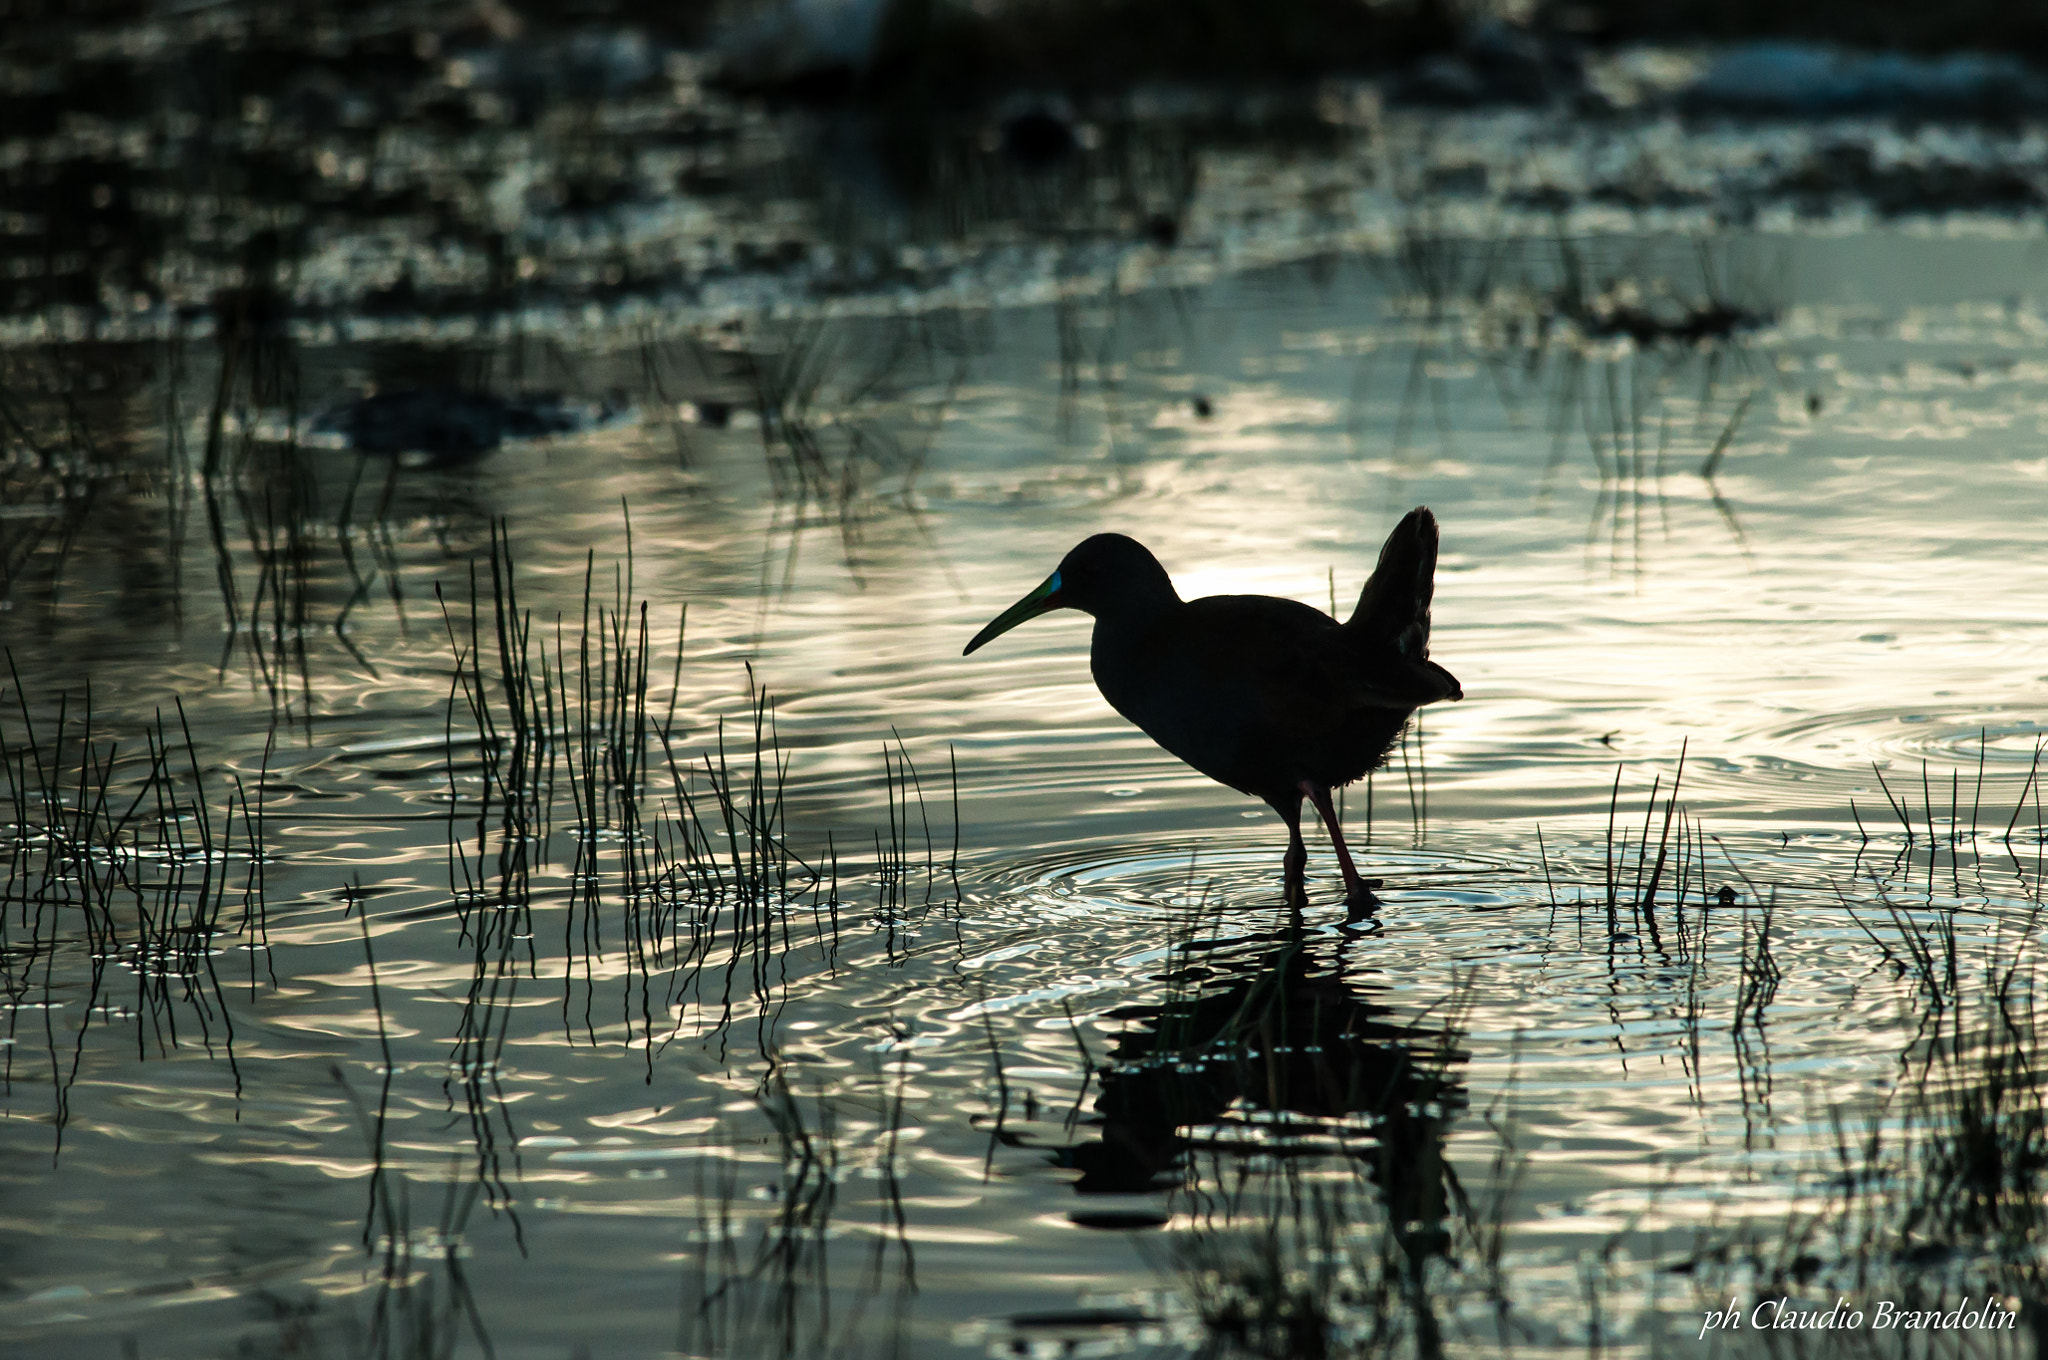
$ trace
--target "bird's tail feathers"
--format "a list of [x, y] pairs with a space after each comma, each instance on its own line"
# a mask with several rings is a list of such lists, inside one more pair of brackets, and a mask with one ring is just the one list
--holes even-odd
[[1418, 660], [1426, 657], [1434, 574], [1438, 553], [1438, 527], [1429, 509], [1418, 506], [1407, 514], [1387, 537], [1374, 572], [1362, 588], [1356, 609], [1344, 626], [1369, 644], [1388, 647], [1402, 656]]

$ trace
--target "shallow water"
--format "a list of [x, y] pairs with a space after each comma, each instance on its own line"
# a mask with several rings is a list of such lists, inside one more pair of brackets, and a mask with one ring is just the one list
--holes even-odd
[[[1358, 1346], [1645, 1352], [1695, 1340], [1706, 1307], [1782, 1287], [1804, 1302], [2018, 1291], [1993, 1245], [1910, 1225], [1911, 1271], [1854, 1232], [1915, 1202], [1914, 1100], [1986, 1018], [1970, 985], [1992, 968], [2030, 997], [2041, 831], [2030, 785], [2048, 678], [2048, 460], [2038, 236], [2005, 223], [1948, 232], [1835, 219], [1714, 232], [1638, 218], [1635, 231], [1417, 234], [1407, 254], [1344, 250], [1295, 263], [1078, 277], [1059, 301], [774, 319], [656, 334], [609, 317], [557, 339], [443, 344], [300, 334], [275, 352], [299, 374], [300, 409], [253, 394], [222, 415], [231, 476], [204, 472], [221, 347], [207, 336], [9, 349], [16, 392], [99, 366], [113, 376], [74, 417], [111, 463], [73, 537], [46, 537], [8, 602], [5, 735], [11, 768], [6, 1273], [0, 1324], [11, 1355], [210, 1354], [390, 1353], [420, 1334], [500, 1354], [1106, 1354], [1246, 1333], [1243, 1301], [1294, 1290]], [[1393, 521], [1419, 503], [1443, 523], [1432, 651], [1465, 685], [1345, 807], [1385, 909], [1346, 924], [1328, 846], [1312, 841], [1310, 915], [1292, 931], [1279, 911], [1277, 819], [1166, 757], [1095, 694], [1080, 620], [1056, 615], [962, 659], [963, 642], [1092, 531], [1147, 541], [1187, 595], [1244, 590], [1348, 606]], [[311, 437], [304, 414], [410, 365], [627, 402], [621, 417], [449, 468], [394, 467]], [[502, 739], [480, 740], [458, 656], [508, 734], [490, 581], [495, 522], [553, 682], [545, 813], [524, 866], [503, 851]], [[1537, 333], [1530, 321], [1572, 269], [1697, 304], [1703, 267], [1757, 324], [1704, 345]], [[147, 853], [48, 858], [87, 793], [43, 795], [61, 713], [75, 759], [88, 679], [95, 740], [123, 743], [112, 788], [186, 791], [122, 838]], [[670, 725], [677, 779], [654, 742], [643, 806], [600, 763], [631, 746], [592, 686], [622, 642], [645, 660], [649, 723]], [[676, 864], [680, 785], [710, 851], [762, 855], [789, 875], [778, 892], [624, 882]], [[722, 742], [742, 787], [762, 745], [788, 850], [719, 817], [702, 760]], [[222, 924], [166, 963], [167, 922], [211, 892]], [[136, 870], [93, 914], [82, 864]], [[1843, 1127], [1887, 1131], [1861, 1163], [1838, 1155]], [[151, 783], [145, 733], [159, 714], [172, 759]], [[1912, 951], [1950, 930], [1956, 977]]]

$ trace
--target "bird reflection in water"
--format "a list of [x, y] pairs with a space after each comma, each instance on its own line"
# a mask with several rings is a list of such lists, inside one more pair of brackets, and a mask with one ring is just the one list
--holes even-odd
[[[1109, 1011], [1124, 1027], [1100, 1066], [1092, 1138], [1048, 1149], [1057, 1163], [1078, 1171], [1074, 1190], [1099, 1202], [1069, 1214], [1082, 1227], [1133, 1228], [1180, 1222], [1171, 1253], [1209, 1332], [1252, 1354], [1321, 1355], [1350, 1312], [1352, 1328], [1405, 1331], [1420, 1356], [1440, 1350], [1440, 1326], [1426, 1287], [1428, 1264], [1450, 1252], [1450, 1220], [1464, 1211], [1464, 1194], [1443, 1150], [1450, 1127], [1466, 1106], [1455, 996], [1440, 1027], [1403, 1023], [1348, 976], [1346, 954], [1359, 933], [1313, 934], [1295, 926], [1273, 932], [1192, 942], [1177, 950], [1168, 1001]], [[1118, 1198], [1160, 1192], [1167, 1197], [1136, 1211]], [[1382, 1231], [1375, 1242], [1357, 1234], [1376, 1221]]]

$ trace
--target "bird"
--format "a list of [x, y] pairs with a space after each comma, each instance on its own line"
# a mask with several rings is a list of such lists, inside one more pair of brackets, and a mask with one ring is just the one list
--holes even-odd
[[1380, 905], [1349, 854], [1331, 793], [1379, 766], [1419, 706], [1465, 697], [1457, 678], [1427, 655], [1439, 528], [1427, 507], [1415, 507], [1392, 530], [1349, 618], [1343, 621], [1299, 601], [1262, 595], [1216, 595], [1184, 602], [1153, 552], [1119, 532], [1095, 534], [1071, 549], [1048, 578], [981, 629], [962, 650], [966, 656], [1029, 619], [1060, 609], [1076, 609], [1094, 617], [1089, 661], [1096, 684], [1110, 705], [1170, 753], [1219, 783], [1263, 800], [1281, 816], [1290, 833], [1282, 874], [1285, 903], [1297, 912], [1307, 905], [1300, 802], [1306, 796], [1329, 832], [1354, 916]]

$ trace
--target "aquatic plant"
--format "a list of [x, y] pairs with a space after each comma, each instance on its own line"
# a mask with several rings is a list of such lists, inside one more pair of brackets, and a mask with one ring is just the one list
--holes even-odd
[[70, 1113], [69, 1094], [88, 1046], [111, 1038], [144, 1059], [194, 1047], [226, 1059], [227, 1077], [238, 1097], [242, 1086], [229, 993], [238, 983], [219, 961], [232, 951], [244, 954], [251, 993], [271, 982], [264, 881], [264, 773], [251, 786], [231, 775], [227, 787], [206, 780], [181, 704], [146, 725], [111, 724], [96, 710], [93, 688], [30, 699], [10, 655], [8, 686], [1, 686], [0, 747], [0, 806], [8, 819], [0, 831], [0, 988], [7, 1015], [0, 1078], [9, 1094], [24, 1079], [50, 1083], [59, 1148]]

